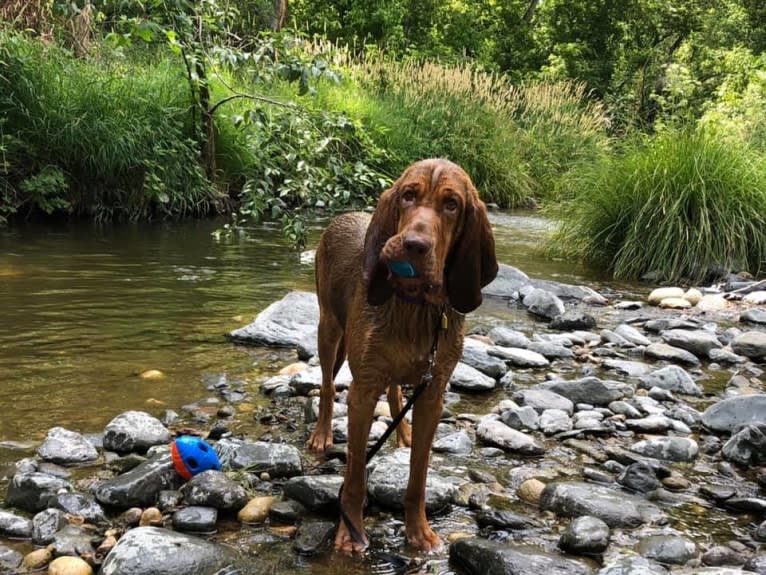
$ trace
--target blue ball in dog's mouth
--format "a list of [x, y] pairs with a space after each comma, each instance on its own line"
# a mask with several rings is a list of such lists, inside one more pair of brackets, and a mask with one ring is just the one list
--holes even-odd
[[417, 276], [416, 271], [414, 267], [410, 262], [404, 261], [394, 261], [389, 264], [389, 268], [394, 275], [405, 278], [413, 278]]

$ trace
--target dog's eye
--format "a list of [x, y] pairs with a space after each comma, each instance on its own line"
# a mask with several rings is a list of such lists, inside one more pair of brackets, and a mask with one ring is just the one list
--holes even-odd
[[455, 197], [449, 197], [445, 199], [443, 206], [444, 210], [450, 212], [456, 212], [459, 206], [459, 203]]
[[416, 197], [416, 192], [411, 189], [407, 189], [403, 192], [402, 197], [402, 201], [406, 203], [410, 203], [415, 201]]

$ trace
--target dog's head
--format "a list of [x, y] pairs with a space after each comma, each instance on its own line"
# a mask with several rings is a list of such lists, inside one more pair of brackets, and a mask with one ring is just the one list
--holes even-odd
[[458, 312], [466, 313], [478, 307], [482, 301], [481, 288], [493, 280], [497, 272], [494, 240], [485, 207], [468, 175], [457, 165], [444, 159], [429, 159], [412, 164], [380, 198], [366, 235], [363, 272], [368, 291], [368, 302], [373, 305], [381, 305], [396, 291], [410, 299], [421, 299], [436, 304], [450, 303]]

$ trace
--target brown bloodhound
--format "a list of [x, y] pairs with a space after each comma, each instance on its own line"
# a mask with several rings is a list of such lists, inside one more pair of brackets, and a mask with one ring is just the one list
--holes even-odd
[[[323, 373], [317, 426], [307, 443], [310, 449], [320, 453], [332, 445], [331, 419], [335, 392], [333, 380], [347, 356], [353, 378], [348, 397], [348, 457], [341, 506], [357, 534], [356, 538], [342, 520], [335, 539], [335, 548], [347, 553], [364, 551], [367, 542], [363, 527], [363, 511], [366, 493], [366, 448], [376, 402], [385, 391], [393, 417], [401, 410], [402, 387], [418, 385], [432, 360], [432, 380], [413, 407], [412, 429], [405, 419], [397, 428], [398, 446], [411, 446], [410, 472], [405, 501], [405, 527], [408, 544], [426, 551], [442, 546], [439, 538], [426, 519], [425, 492], [430, 449], [442, 410], [444, 389], [462, 353], [464, 314], [477, 308], [482, 301], [481, 288], [493, 280], [497, 273], [494, 240], [484, 205], [468, 175], [457, 165], [444, 159], [429, 159], [412, 164], [380, 198], [373, 216], [354, 212], [336, 217], [323, 233], [316, 254], [316, 278], [320, 312], [318, 351]], [[433, 358], [434, 343], [439, 343]]]

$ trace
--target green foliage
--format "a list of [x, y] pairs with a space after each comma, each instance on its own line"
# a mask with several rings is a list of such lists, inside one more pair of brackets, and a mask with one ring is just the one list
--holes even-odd
[[584, 168], [573, 184], [580, 188], [580, 193], [560, 209], [566, 219], [550, 247], [607, 267], [618, 278], [637, 278], [648, 272], [657, 272], [667, 280], [703, 280], [711, 270], [748, 270], [755, 273], [766, 265], [766, 171], [762, 160], [741, 143], [704, 130], [669, 130], [648, 141], [631, 142], [622, 154]]

